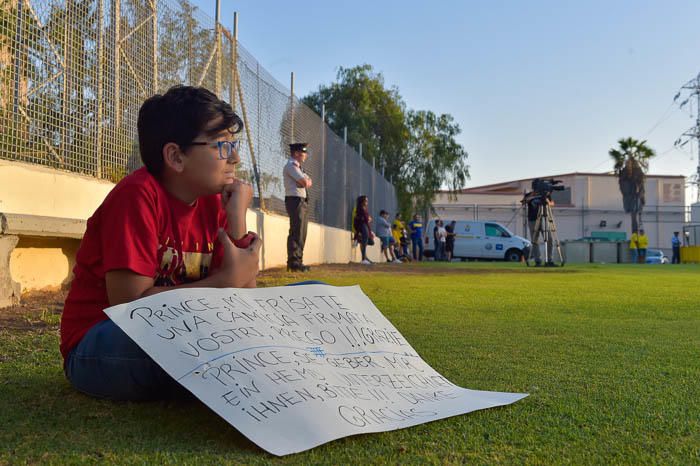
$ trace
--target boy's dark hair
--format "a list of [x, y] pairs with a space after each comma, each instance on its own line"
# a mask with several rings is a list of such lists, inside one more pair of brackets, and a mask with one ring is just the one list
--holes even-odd
[[382, 216], [386, 214], [387, 216], [388, 214], [389, 213], [385, 210], [381, 210], [380, 212], [380, 216]]
[[179, 85], [170, 88], [164, 95], [157, 94], [147, 99], [142, 105], [139, 111], [137, 126], [141, 158], [148, 171], [154, 176], [162, 173], [164, 166], [162, 150], [167, 143], [173, 142], [185, 149], [204, 130], [207, 124], [218, 117], [222, 117], [221, 123], [207, 132], [208, 135], [215, 135], [223, 130], [230, 129], [233, 135], [239, 133], [243, 128], [243, 123], [240, 117], [236, 115], [230, 105], [205, 88]]

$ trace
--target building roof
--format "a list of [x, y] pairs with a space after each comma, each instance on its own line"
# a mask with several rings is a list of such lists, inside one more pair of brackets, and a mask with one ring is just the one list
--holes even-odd
[[[587, 172], [572, 172], [562, 174], [546, 176], [526, 178], [498, 183], [462, 189], [458, 191], [442, 190], [438, 191], [438, 193], [473, 194], [518, 195], [522, 194], [521, 182], [529, 182], [537, 178], [545, 179], [578, 176], [616, 177], [616, 175], [612, 172], [595, 173]], [[678, 178], [685, 179], [684, 175], [657, 175], [647, 174], [646, 178]]]

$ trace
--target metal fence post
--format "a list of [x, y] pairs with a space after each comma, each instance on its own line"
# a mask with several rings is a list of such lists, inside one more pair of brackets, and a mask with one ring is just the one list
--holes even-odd
[[290, 81], [290, 119], [291, 123], [290, 136], [290, 143], [296, 142], [295, 137], [295, 120], [294, 97], [294, 72], [291, 72]]
[[[22, 33], [24, 28], [22, 20], [23, 14], [23, 0], [17, 0], [17, 18], [15, 36], [16, 47], [14, 61], [14, 87], [13, 92], [14, 96], [13, 109], [15, 117], [19, 120], [20, 113], [19, 108], [20, 103], [21, 71], [22, 68], [21, 63], [22, 62], [20, 48], [23, 41]], [[20, 127], [19, 121], [17, 121], [17, 131]]]
[[359, 157], [358, 162], [359, 170], [359, 195], [363, 195], [362, 188], [362, 181], [363, 163], [362, 165], [363, 157], [363, 146], [361, 142], [359, 145]]
[[98, 0], [97, 23], [98, 35], [97, 42], [98, 54], [96, 79], [97, 83], [97, 89], [96, 104], [97, 108], [96, 117], [96, 142], [95, 146], [96, 154], [96, 174], [97, 178], [102, 178], [103, 128], [102, 122], [103, 116], [103, 60], [104, 38], [103, 30], [104, 4], [104, 0]]
[[234, 12], [233, 27], [233, 38], [231, 46], [231, 71], [230, 94], [230, 98], [231, 106], [235, 113], [236, 107], [236, 92], [235, 94], [236, 84], [237, 55], [238, 35], [238, 19], [237, 12]]
[[370, 179], [370, 197], [372, 200], [372, 216], [377, 214], [376, 208], [377, 209], [375, 194], [376, 175], [375, 164], [375, 159], [376, 158], [372, 157], [372, 169]]
[[120, 42], [121, 6], [121, 0], [112, 0], [112, 21], [113, 35], [112, 44], [113, 48], [112, 53], [114, 80], [113, 86], [114, 88], [113, 100], [114, 104], [115, 125], [115, 129], [121, 126], [121, 110], [120, 67], [120, 50], [121, 46]]
[[320, 188], [321, 196], [321, 223], [328, 224], [325, 212], [325, 179], [326, 175], [325, 168], [326, 146], [325, 135], [325, 104], [322, 104], [321, 115], [321, 123], [320, 127], [321, 133], [321, 184]]
[[157, 0], [153, 0], [151, 3], [152, 7], [152, 18], [153, 40], [152, 48], [153, 52], [153, 65], [153, 82], [152, 84], [153, 88], [152, 90], [154, 94], [158, 92], [159, 79], [158, 72], [158, 31], [157, 8]]
[[[70, 113], [69, 96], [70, 92], [69, 90], [71, 82], [70, 77], [72, 65], [70, 50], [70, 32], [73, 28], [65, 27], [63, 33], [64, 61], [63, 80], [61, 104], [63, 117], [66, 118]], [[60, 146], [63, 156], [63, 160], [68, 160], [67, 139], [68, 124], [63, 124], [60, 131], [61, 137]], [[66, 26], [71, 20], [71, 12], [72, 0], [66, 1]]]
[[348, 211], [347, 213], [348, 205], [347, 192], [348, 188], [347, 183], [347, 127], [344, 127], [343, 134], [344, 134], [343, 138], [344, 142], [343, 147], [343, 221], [346, 228], [348, 227]]
[[215, 7], [215, 24], [216, 46], [216, 54], [215, 77], [215, 92], [217, 96], [221, 97], [222, 87], [222, 32], [220, 12], [220, 0], [216, 0]]

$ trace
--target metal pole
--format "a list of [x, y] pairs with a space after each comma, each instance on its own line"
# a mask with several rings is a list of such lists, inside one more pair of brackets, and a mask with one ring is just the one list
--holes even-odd
[[118, 128], [121, 126], [121, 114], [120, 110], [121, 106], [120, 97], [121, 92], [120, 87], [120, 25], [121, 21], [120, 4], [121, 0], [113, 0], [112, 18], [113, 38], [112, 44], [113, 46], [112, 55], [113, 53], [112, 60], [114, 68], [114, 101], [115, 123], [115, 127]]
[[257, 183], [260, 206], [260, 209], [264, 211], [265, 207], [264, 199], [259, 181], [259, 174], [255, 154], [255, 150], [253, 146], [252, 136], [250, 130], [250, 125], [242, 90], [240, 82], [240, 78], [237, 74], [236, 80], [238, 96], [241, 105], [242, 117], [243, 118], [247, 141], [254, 173]]
[[363, 159], [362, 151], [363, 147], [361, 142], [359, 145], [359, 157], [358, 161], [359, 167], [359, 195], [363, 195], [362, 188], [362, 177], [363, 167], [362, 163]]
[[[244, 124], [248, 146], [251, 158], [251, 162], [258, 190], [259, 202], [260, 211], [265, 211], [265, 203], [260, 182], [260, 178], [255, 153], [255, 149], [253, 145], [252, 136], [250, 130], [250, 121], [248, 116], [237, 66], [234, 66], [235, 79], [236, 87], [241, 108], [242, 117]], [[234, 16], [234, 37], [236, 44], [238, 43], [237, 13]]]
[[230, 98], [231, 106], [235, 112], [236, 97], [235, 88], [236, 90], [237, 60], [237, 54], [238, 32], [238, 16], [237, 12], [234, 12], [233, 29], [233, 39], [231, 49], [231, 68]]
[[370, 182], [369, 187], [370, 196], [372, 199], [372, 215], [376, 215], [377, 213], [377, 202], [374, 198], [374, 184], [376, 180], [375, 178], [377, 172], [374, 168], [374, 157], [372, 157], [372, 172], [369, 181]]
[[153, 0], [151, 4], [152, 4], [152, 18], [153, 40], [152, 48], [153, 56], [152, 58], [153, 62], [153, 88], [152, 90], [154, 94], [158, 92], [158, 84], [159, 80], [158, 71], [158, 31], [157, 8], [157, 0]]
[[295, 143], [295, 126], [294, 95], [294, 72], [291, 72], [290, 85], [290, 116], [291, 124], [290, 143]]
[[325, 104], [322, 104], [321, 119], [321, 174], [320, 185], [321, 223], [328, 225], [329, 223], [326, 218], [325, 211], [325, 179], [326, 175], [325, 170], [326, 145], [325, 136]]
[[[65, 124], [65, 119], [70, 117], [69, 93], [70, 81], [70, 75], [72, 62], [70, 54], [70, 32], [73, 28], [65, 27], [63, 36], [64, 58], [63, 83], [62, 92], [62, 116], [64, 119], [64, 123], [61, 127], [61, 150], [63, 154], [63, 160], [68, 159], [67, 140], [67, 131], [69, 124]], [[71, 23], [71, 12], [72, 0], [66, 1], [66, 26]]]
[[104, 0], [98, 0], [97, 22], [98, 34], [98, 41], [97, 45], [98, 51], [97, 76], [97, 96], [96, 103], [97, 107], [96, 136], [97, 141], [95, 149], [96, 151], [96, 174], [97, 178], [102, 178], [103, 128], [102, 122], [103, 116], [103, 65], [104, 35], [103, 21], [104, 13]]
[[216, 46], [216, 54], [215, 77], [215, 92], [217, 96], [221, 96], [222, 86], [222, 42], [221, 21], [220, 13], [221, 15], [220, 0], [216, 0], [215, 7], [215, 24]]
[[[344, 127], [343, 133], [344, 133], [343, 140], [344, 138], [343, 153], [343, 216], [344, 222], [348, 222], [347, 207], [348, 209], [347, 202], [348, 204], [347, 195], [347, 138], [347, 127]], [[345, 223], [346, 228], [349, 223]]]
[[[19, 110], [20, 94], [21, 68], [22, 70], [21, 61], [21, 48], [23, 41], [22, 35], [23, 29], [22, 19], [23, 17], [23, 0], [17, 0], [17, 23], [15, 35], [15, 41], [16, 43], [14, 73], [15, 78], [14, 87], [14, 94], [13, 111], [15, 116], [19, 119], [20, 112]], [[65, 74], [64, 76], [64, 83], [65, 81]]]
[[[260, 83], [260, 67], [259, 62], [256, 61], [256, 86], [257, 92], [256, 96], [257, 100], [256, 131], [256, 150], [258, 157], [261, 155], [261, 106]], [[256, 181], [259, 185], [260, 179], [259, 172], [256, 165], [255, 172]], [[262, 192], [262, 187], [260, 187], [260, 192]]]

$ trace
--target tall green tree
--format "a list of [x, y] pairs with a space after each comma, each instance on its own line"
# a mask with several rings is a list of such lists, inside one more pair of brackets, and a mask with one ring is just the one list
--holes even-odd
[[656, 155], [655, 151], [646, 145], [646, 141], [639, 141], [630, 137], [618, 140], [618, 147], [610, 150], [609, 154], [615, 163], [614, 171], [618, 178], [620, 190], [622, 194], [624, 211], [631, 215], [632, 227], [632, 232], [638, 231], [645, 202], [645, 181], [650, 159]]
[[407, 108], [396, 87], [387, 87], [382, 74], [374, 71], [371, 65], [366, 64], [348, 68], [340, 68], [336, 76], [337, 81], [327, 86], [321, 85], [318, 90], [301, 99], [304, 103], [319, 113], [325, 103], [326, 121], [333, 131], [340, 135], [347, 126], [349, 144], [355, 147], [363, 144], [363, 156], [368, 160], [374, 160], [377, 167], [384, 167], [386, 177], [392, 180], [397, 189], [400, 210], [405, 216], [417, 210], [423, 211], [429, 208], [436, 191], [445, 186], [456, 189], [461, 188], [469, 177], [466, 150], [454, 140], [461, 130], [450, 115], [437, 115], [430, 111], [414, 111]]
[[348, 68], [339, 67], [336, 78], [338, 81], [327, 86], [321, 85], [318, 91], [310, 94], [302, 99], [302, 102], [320, 114], [322, 106], [325, 103], [326, 119], [329, 126], [338, 134], [342, 134], [343, 128], [347, 127], [349, 144], [355, 147], [363, 144], [363, 157], [368, 160], [381, 161], [393, 154], [399, 153], [404, 149], [408, 131], [405, 114], [405, 105], [396, 87], [387, 88], [381, 73], [375, 73], [370, 65], [366, 64]]
[[408, 142], [406, 162], [400, 168], [399, 182], [403, 185], [402, 194], [408, 194], [412, 196], [416, 209], [420, 212], [424, 212], [430, 209], [435, 192], [446, 186], [450, 192], [461, 189], [469, 178], [469, 168], [466, 162], [468, 155], [464, 149], [455, 139], [461, 132], [460, 128], [451, 115], [446, 114], [438, 115], [432, 111], [408, 111], [407, 116], [407, 123], [410, 135]]

